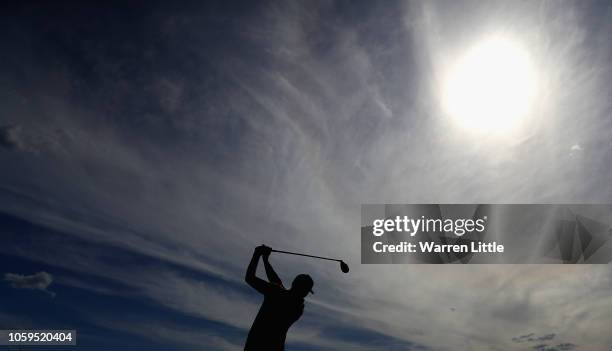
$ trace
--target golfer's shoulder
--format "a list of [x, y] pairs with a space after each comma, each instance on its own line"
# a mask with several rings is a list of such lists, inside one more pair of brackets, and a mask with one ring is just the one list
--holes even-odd
[[288, 293], [288, 290], [285, 289], [282, 285], [283, 284], [279, 285], [270, 283], [269, 289], [267, 290], [266, 295], [271, 296], [279, 296]]

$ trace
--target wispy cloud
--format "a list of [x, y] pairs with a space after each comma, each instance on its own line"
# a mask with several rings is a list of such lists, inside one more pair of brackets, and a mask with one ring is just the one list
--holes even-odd
[[17, 150], [22, 148], [23, 146], [19, 136], [20, 130], [20, 126], [16, 125], [6, 125], [4, 126], [0, 126], [0, 147], [11, 150]]
[[19, 289], [39, 290], [49, 294], [53, 297], [55, 297], [55, 293], [47, 289], [53, 281], [53, 276], [48, 273], [43, 271], [30, 275], [24, 275], [12, 273], [4, 273], [4, 279], [12, 288]]

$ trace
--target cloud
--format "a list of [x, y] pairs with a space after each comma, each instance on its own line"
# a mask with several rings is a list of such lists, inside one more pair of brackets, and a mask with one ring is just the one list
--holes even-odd
[[93, 322], [103, 328], [112, 329], [124, 333], [128, 333], [158, 342], [171, 344], [175, 348], [180, 345], [180, 350], [201, 350], [203, 344], [209, 349], [223, 351], [238, 351], [243, 349], [242, 344], [243, 340], [230, 339], [219, 335], [209, 328], [194, 328], [190, 326], [177, 323], [170, 324], [166, 322], [138, 319], [130, 319], [126, 317], [120, 319], [116, 318], [94, 318]]
[[560, 343], [562, 344], [555, 345], [541, 344], [533, 346], [532, 349], [536, 351], [569, 351], [578, 350], [578, 346], [574, 344], [570, 343]]
[[158, 100], [161, 108], [164, 112], [169, 113], [176, 113], [180, 108], [182, 103], [184, 87], [181, 81], [162, 78], [157, 81], [153, 88], [154, 92], [159, 96]]
[[[68, 149], [75, 144], [77, 138], [83, 138], [84, 136], [76, 130], [68, 130], [60, 128], [54, 128], [34, 126], [25, 127], [21, 125], [6, 125], [0, 127], [0, 147], [10, 151], [20, 151], [27, 152], [39, 155], [43, 152], [61, 154], [65, 154]], [[89, 143], [92, 141], [83, 140], [79, 140], [82, 148], [84, 143]]]
[[571, 146], [570, 151], [581, 151], [584, 149], [579, 145], [581, 144], [575, 144]]
[[576, 143], [577, 144], [573, 144], [570, 148], [569, 156], [575, 156], [582, 155], [582, 154], [584, 151], [584, 149], [580, 144]]
[[6, 125], [4, 126], [0, 126], [0, 147], [10, 150], [18, 150], [23, 149], [23, 143], [20, 138], [21, 130], [21, 126], [17, 125]]
[[513, 343], [522, 343], [533, 344], [529, 347], [536, 351], [570, 351], [578, 349], [577, 345], [570, 343], [560, 343], [556, 345], [543, 342], [549, 342], [555, 339], [556, 335], [557, 334], [553, 333], [546, 334], [539, 336], [534, 333], [527, 334], [512, 338]]
[[555, 334], [553, 333], [548, 334], [540, 336], [536, 336], [533, 332], [529, 334], [523, 335], [516, 337], [512, 338], [512, 341], [516, 343], [530, 342], [549, 341], [555, 338]]
[[42, 271], [31, 275], [23, 275], [12, 273], [6, 273], [4, 276], [4, 280], [9, 283], [12, 288], [19, 289], [23, 289], [38, 290], [43, 291], [49, 294], [53, 297], [55, 296], [55, 293], [48, 290], [48, 286], [53, 282], [53, 276], [46, 272]]

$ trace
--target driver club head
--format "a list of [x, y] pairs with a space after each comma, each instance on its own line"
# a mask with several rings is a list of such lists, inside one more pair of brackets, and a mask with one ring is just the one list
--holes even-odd
[[348, 273], [349, 271], [349, 267], [344, 261], [340, 261], [340, 267], [342, 272], [344, 273]]

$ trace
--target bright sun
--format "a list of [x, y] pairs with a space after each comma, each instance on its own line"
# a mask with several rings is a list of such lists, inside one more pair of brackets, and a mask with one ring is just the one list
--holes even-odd
[[443, 104], [446, 111], [459, 125], [473, 131], [498, 134], [505, 134], [514, 130], [523, 120], [528, 113], [533, 102], [537, 88], [537, 77], [528, 53], [516, 43], [507, 39], [499, 37], [493, 37], [479, 43], [467, 51], [464, 56], [459, 58], [447, 75], [443, 93]]

